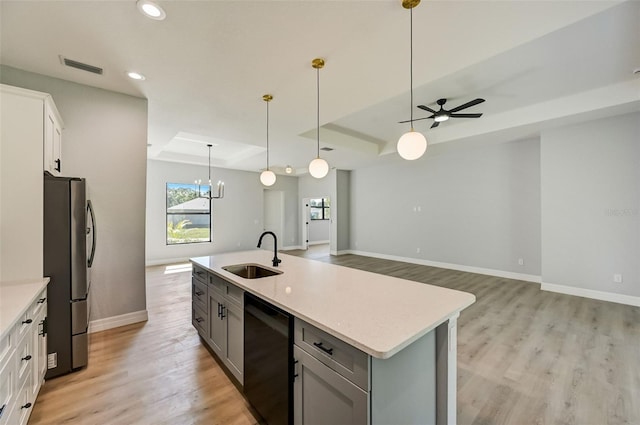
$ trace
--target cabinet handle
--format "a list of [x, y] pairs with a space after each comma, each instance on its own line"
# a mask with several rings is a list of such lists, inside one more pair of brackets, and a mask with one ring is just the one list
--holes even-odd
[[39, 304], [43, 304], [46, 300], [46, 298], [42, 298], [40, 299], [39, 299], [37, 303]]
[[30, 324], [32, 323], [32, 319], [28, 319], [24, 321], [22, 321], [22, 324]]
[[41, 326], [42, 324], [42, 330], [38, 333], [43, 337], [45, 337], [47, 334], [48, 329], [47, 324], [47, 317], [45, 317], [40, 323]]
[[203, 322], [204, 320], [203, 318], [199, 317], [195, 319], [197, 320], [196, 321], [199, 323]]
[[24, 405], [20, 407], [22, 408], [20, 409], [27, 409], [31, 407], [33, 405], [29, 402]]
[[333, 355], [333, 348], [328, 348], [324, 346], [322, 342], [315, 342], [312, 344], [326, 353], [330, 355]]
[[54, 169], [59, 172], [61, 171], [61, 159], [56, 159], [54, 162], [56, 163], [56, 167], [55, 165]]
[[24, 357], [20, 360], [27, 361], [28, 361], [32, 359], [32, 356], [30, 355], [28, 355]]
[[227, 317], [224, 312], [225, 312], [226, 307], [223, 305], [221, 305], [221, 320], [222, 320], [226, 317]]
[[201, 291], [197, 291], [194, 293], [198, 296], [201, 296], [205, 293]]
[[297, 371], [298, 366], [297, 366], [299, 362], [297, 361], [299, 360], [294, 360], [294, 371], [293, 378], [294, 382], [295, 380], [299, 375]]
[[3, 404], [1, 408], [0, 406], [0, 419], [2, 418], [4, 410], [5, 410], [6, 404]]
[[220, 319], [221, 313], [221, 309], [222, 305], [219, 303], [218, 304], [217, 318], [218, 316]]

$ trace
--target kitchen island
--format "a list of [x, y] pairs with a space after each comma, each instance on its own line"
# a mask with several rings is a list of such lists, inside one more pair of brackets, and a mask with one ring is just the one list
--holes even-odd
[[[221, 279], [237, 289], [254, 295], [294, 316], [296, 321], [296, 345], [304, 344], [301, 330], [308, 329], [309, 334], [327, 333], [325, 340], [344, 343], [365, 355], [365, 381], [352, 380], [366, 393], [366, 423], [390, 423], [403, 415], [403, 420], [414, 423], [456, 424], [456, 321], [461, 311], [476, 300], [472, 294], [316, 261], [280, 254], [282, 262], [277, 268], [271, 267], [273, 252], [253, 250], [220, 254], [190, 259], [194, 265], [211, 273], [212, 279]], [[222, 267], [239, 264], [257, 264], [283, 273], [256, 279], [245, 279], [227, 271]], [[349, 378], [329, 361], [318, 356], [320, 361]]]

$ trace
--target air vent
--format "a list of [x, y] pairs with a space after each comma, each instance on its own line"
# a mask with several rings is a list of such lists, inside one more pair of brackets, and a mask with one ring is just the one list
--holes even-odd
[[89, 72], [100, 75], [104, 74], [103, 73], [103, 69], [99, 67], [87, 64], [81, 62], [66, 58], [61, 56], [61, 59], [64, 65], [81, 70]]
[[320, 150], [330, 152], [328, 151], [332, 151], [335, 149], [328, 147], [324, 147], [320, 148]]

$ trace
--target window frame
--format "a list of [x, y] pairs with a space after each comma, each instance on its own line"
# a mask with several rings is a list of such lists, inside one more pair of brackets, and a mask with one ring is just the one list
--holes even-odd
[[[212, 206], [213, 204], [211, 199], [208, 200], [209, 205], [208, 212], [197, 213], [197, 212], [188, 213], [180, 212], [169, 212], [168, 191], [171, 185], [178, 187], [186, 187], [192, 189], [196, 195], [198, 191], [198, 185], [193, 183], [179, 183], [165, 182], [165, 246], [175, 246], [195, 244], [205, 243], [209, 243], [213, 242], [213, 223]], [[168, 224], [170, 216], [195, 216], [209, 216], [208, 225], [209, 223], [209, 236], [208, 240], [197, 240], [181, 242], [169, 242], [169, 228]], [[204, 188], [205, 194], [209, 189], [209, 185], [200, 185], [200, 194]], [[197, 195], [196, 197], [189, 200], [198, 199]]]
[[[330, 214], [331, 206], [328, 197], [324, 197], [320, 198], [312, 198], [309, 200], [310, 216], [310, 220], [317, 221], [330, 220]], [[314, 210], [321, 210], [321, 215], [320, 213], [321, 218], [314, 218], [310, 211]], [[315, 200], [320, 200], [321, 205], [317, 206], [311, 205], [313, 201], [317, 201]], [[328, 205], [325, 205], [325, 201], [327, 201]], [[327, 215], [324, 211], [328, 211]]]

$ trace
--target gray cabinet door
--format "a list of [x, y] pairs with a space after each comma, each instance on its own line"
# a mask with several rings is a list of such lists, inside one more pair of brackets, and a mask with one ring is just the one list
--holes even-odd
[[209, 291], [209, 335], [208, 342], [210, 346], [220, 359], [224, 359], [226, 356], [226, 347], [227, 335], [226, 322], [221, 315], [222, 307], [224, 304], [223, 296], [216, 291]]
[[231, 372], [238, 380], [243, 385], [243, 366], [244, 354], [243, 350], [244, 344], [244, 320], [242, 308], [227, 302], [226, 302], [224, 314], [225, 314], [225, 321], [227, 325], [227, 336], [226, 357], [225, 361]]
[[297, 362], [296, 367], [296, 377], [294, 383], [294, 424], [304, 425], [325, 424], [368, 424], [368, 400], [367, 393], [316, 359], [305, 351], [294, 345], [294, 357]]

